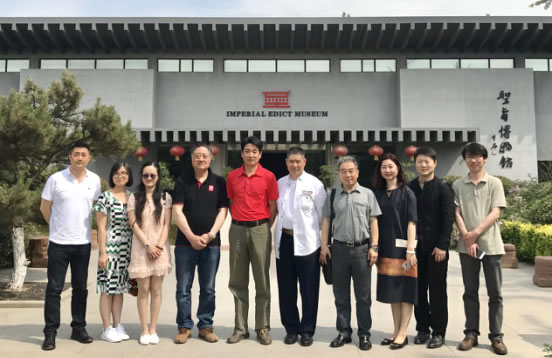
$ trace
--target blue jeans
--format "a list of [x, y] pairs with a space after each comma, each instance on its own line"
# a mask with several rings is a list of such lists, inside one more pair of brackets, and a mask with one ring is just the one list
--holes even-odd
[[191, 317], [191, 308], [192, 304], [191, 293], [191, 289], [194, 279], [195, 269], [197, 265], [200, 289], [199, 302], [197, 313], [198, 323], [198, 329], [202, 329], [212, 327], [215, 308], [215, 281], [220, 259], [220, 247], [207, 247], [199, 251], [187, 246], [177, 246], [175, 249], [175, 258], [177, 285], [176, 293], [177, 311], [176, 322], [179, 328], [193, 328], [194, 323]]

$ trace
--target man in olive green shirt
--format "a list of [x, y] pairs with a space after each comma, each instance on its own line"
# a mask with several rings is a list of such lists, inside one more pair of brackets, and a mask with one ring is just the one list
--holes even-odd
[[501, 355], [507, 354], [507, 349], [503, 341], [503, 334], [501, 330], [503, 315], [503, 301], [501, 293], [502, 277], [501, 266], [501, 259], [504, 254], [504, 247], [498, 224], [501, 208], [507, 207], [502, 183], [498, 178], [488, 175], [483, 168], [488, 156], [486, 148], [478, 143], [469, 143], [463, 149], [462, 154], [470, 173], [465, 177], [454, 182], [453, 189], [455, 194], [456, 214], [456, 222], [462, 238], [458, 244], [458, 248], [465, 291], [463, 297], [466, 320], [464, 333], [465, 337], [457, 348], [462, 351], [467, 351], [478, 344], [479, 328], [479, 297], [478, 293], [480, 268], [482, 263], [489, 300], [489, 325], [490, 331], [489, 338], [495, 353]]

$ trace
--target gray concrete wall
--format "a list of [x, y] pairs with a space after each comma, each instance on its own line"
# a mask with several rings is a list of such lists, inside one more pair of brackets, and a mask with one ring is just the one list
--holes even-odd
[[[502, 156], [497, 152], [495, 156], [489, 151], [489, 158], [486, 166], [488, 171], [496, 175], [502, 175], [515, 179], [526, 179], [537, 176], [537, 155], [533, 72], [527, 69], [443, 70], [400, 70], [401, 113], [401, 127], [480, 127], [480, 142], [489, 149], [495, 141], [499, 146], [503, 140], [498, 132], [502, 124], [510, 124], [512, 132], [509, 141], [514, 149], [504, 155], [513, 158], [513, 168], [502, 169], [499, 164]], [[497, 98], [501, 89], [511, 93], [510, 104], [505, 106], [509, 111], [508, 123], [500, 119], [503, 104]], [[457, 154], [449, 173], [461, 175], [467, 170]], [[496, 135], [496, 141], [492, 140], [491, 135]]]
[[[123, 123], [130, 121], [135, 128], [153, 127], [154, 109], [154, 70], [72, 70], [76, 77], [78, 83], [84, 93], [81, 103], [81, 108], [85, 109], [94, 106], [97, 98], [101, 97], [102, 103], [115, 106]], [[47, 88], [53, 80], [61, 79], [62, 70], [45, 70], [31, 69], [22, 71], [20, 75], [19, 87], [20, 91], [24, 85], [25, 79], [29, 76], [40, 86]]]
[[539, 161], [552, 161], [552, 142], [551, 138], [552, 130], [552, 73], [548, 72], [535, 72], [534, 75], [535, 97], [535, 108], [537, 137], [537, 157]]
[[8, 73], [2, 72], [4, 73], [0, 73], [0, 96], [4, 96], [8, 95], [11, 89], [19, 89], [20, 74], [18, 73]]

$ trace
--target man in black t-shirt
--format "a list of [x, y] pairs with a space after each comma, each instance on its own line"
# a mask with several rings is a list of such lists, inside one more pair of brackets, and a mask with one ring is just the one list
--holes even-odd
[[200, 290], [199, 302], [197, 314], [199, 337], [209, 342], [215, 342], [219, 339], [213, 331], [213, 319], [215, 308], [215, 279], [220, 259], [220, 236], [219, 231], [225, 220], [228, 209], [228, 203], [225, 180], [211, 172], [210, 167], [212, 155], [210, 147], [203, 142], [193, 147], [191, 153], [193, 171], [179, 177], [176, 182], [173, 194], [173, 216], [178, 227], [176, 240], [175, 257], [177, 285], [176, 299], [177, 303], [177, 315], [178, 333], [175, 339], [175, 343], [181, 344], [186, 342], [191, 334], [194, 323], [191, 317], [191, 292], [196, 266], [198, 271]]

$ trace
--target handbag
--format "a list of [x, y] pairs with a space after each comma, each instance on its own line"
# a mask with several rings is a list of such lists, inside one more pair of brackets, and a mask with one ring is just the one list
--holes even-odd
[[128, 293], [133, 296], [136, 297], [138, 296], [138, 287], [137, 280], [135, 279], [131, 279], [130, 281], [131, 287]]
[[[330, 199], [330, 208], [331, 212], [330, 219], [330, 225], [328, 239], [328, 246], [331, 255], [331, 243], [333, 235], [333, 221], [335, 214], [333, 204], [335, 196], [336, 190], [334, 187], [331, 192]], [[332, 261], [331, 257], [326, 259], [326, 264], [321, 264], [324, 281], [329, 285], [333, 284], [332, 275]]]

